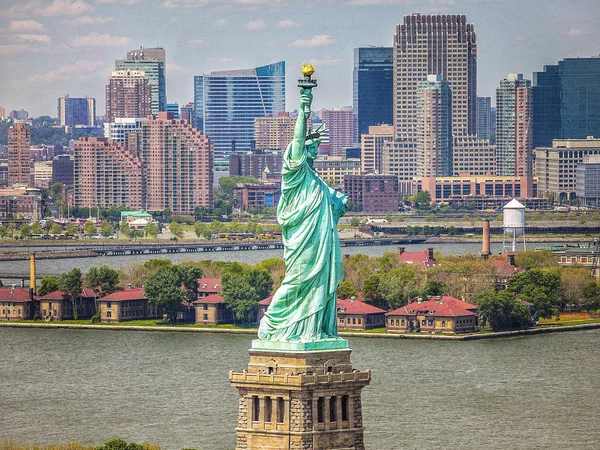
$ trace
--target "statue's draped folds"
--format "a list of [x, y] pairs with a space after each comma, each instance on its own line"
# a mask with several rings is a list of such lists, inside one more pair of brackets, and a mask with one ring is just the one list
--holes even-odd
[[337, 222], [345, 210], [346, 196], [328, 187], [311, 166], [316, 154], [319, 140], [306, 139], [306, 117], [310, 112], [310, 102], [308, 108], [301, 108], [295, 130], [295, 139], [284, 152], [282, 174], [282, 194], [277, 213], [278, 221], [282, 227], [286, 272], [280, 288], [276, 292], [265, 315], [261, 320], [258, 335], [262, 340], [312, 342], [337, 337], [336, 308], [336, 289], [343, 276], [341, 255], [337, 231]]

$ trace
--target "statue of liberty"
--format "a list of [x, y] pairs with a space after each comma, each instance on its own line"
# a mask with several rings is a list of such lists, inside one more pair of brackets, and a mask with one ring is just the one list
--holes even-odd
[[286, 273], [281, 285], [274, 295], [266, 314], [261, 320], [258, 335], [261, 340], [308, 343], [326, 340], [339, 340], [337, 347], [347, 345], [347, 341], [337, 338], [336, 290], [343, 276], [341, 255], [337, 230], [338, 219], [346, 212], [346, 196], [327, 186], [313, 167], [320, 143], [320, 131], [307, 133], [307, 120], [310, 116], [310, 109], [312, 101], [312, 89], [317, 84], [310, 77], [314, 71], [311, 66], [303, 66], [304, 79], [299, 80], [301, 105], [295, 127], [294, 138], [284, 153], [282, 172], [282, 194], [277, 213], [277, 218], [282, 227]]

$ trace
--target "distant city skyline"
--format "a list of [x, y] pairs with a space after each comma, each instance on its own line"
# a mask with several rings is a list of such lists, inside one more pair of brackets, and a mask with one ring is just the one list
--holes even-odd
[[167, 53], [167, 102], [184, 105], [193, 100], [194, 76], [215, 71], [258, 66], [284, 60], [288, 67], [286, 82], [287, 105], [294, 105], [297, 94], [295, 68], [305, 61], [314, 63], [320, 86], [313, 106], [315, 110], [352, 104], [353, 48], [369, 46], [391, 46], [396, 25], [407, 15], [413, 13], [466, 14], [469, 22], [475, 25], [478, 46], [477, 77], [478, 95], [493, 97], [499, 81], [509, 73], [522, 73], [530, 80], [533, 72], [566, 58], [596, 56], [600, 51], [600, 33], [596, 26], [600, 11], [596, 0], [556, 1], [548, 8], [540, 8], [533, 0], [513, 1], [452, 0], [443, 2], [433, 0], [423, 3], [410, 0], [340, 0], [295, 2], [275, 0], [166, 0], [159, 2], [140, 0], [25, 0], [0, 7], [0, 53], [3, 63], [0, 67], [0, 106], [7, 111], [25, 109], [33, 116], [46, 115], [56, 116], [56, 99], [67, 94], [73, 97], [93, 97], [98, 100], [97, 112], [104, 111], [104, 87], [117, 59], [121, 59], [126, 52], [141, 47], [164, 47]]

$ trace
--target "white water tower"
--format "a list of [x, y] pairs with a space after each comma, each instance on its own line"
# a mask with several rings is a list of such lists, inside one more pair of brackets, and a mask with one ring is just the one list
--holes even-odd
[[525, 235], [525, 206], [513, 198], [513, 200], [503, 207], [503, 213], [504, 241], [503, 247], [503, 251], [510, 251], [515, 252], [517, 245], [517, 237], [522, 236], [523, 238], [523, 250], [526, 250]]

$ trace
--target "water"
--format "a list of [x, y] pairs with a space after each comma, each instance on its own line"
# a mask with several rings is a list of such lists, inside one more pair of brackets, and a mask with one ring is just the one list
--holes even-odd
[[[26, 443], [63, 442], [70, 439], [89, 444], [99, 444], [115, 436], [136, 442], [151, 441], [167, 450], [188, 447], [217, 450], [234, 448], [238, 393], [227, 382], [229, 369], [241, 370], [247, 363], [251, 336], [81, 330], [0, 329], [0, 438], [10, 437]], [[351, 338], [354, 367], [373, 370], [373, 381], [363, 392], [365, 439], [367, 449], [598, 449], [600, 410], [599, 402], [600, 330], [493, 340], [459, 342], [370, 339]]]
[[[165, 258], [177, 263], [189, 260], [216, 260], [245, 262], [254, 264], [269, 258], [283, 258], [283, 249], [271, 250], [236, 251], [196, 253], [182, 253], [143, 255], [110, 256], [81, 258], [71, 258], [47, 260], [37, 260], [37, 269], [40, 274], [48, 273], [58, 274], [78, 266], [84, 273], [92, 266], [106, 264], [118, 269], [132, 263], [142, 263], [151, 259]], [[478, 254], [481, 250], [481, 243], [473, 242], [471, 243], [426, 243], [410, 245], [403, 245], [407, 251], [422, 251], [429, 247], [432, 247], [443, 254], [456, 254], [460, 255], [469, 253]], [[342, 254], [355, 254], [359, 253], [371, 256], [381, 256], [384, 252], [397, 252], [397, 246], [370, 246], [342, 247]], [[19, 273], [29, 273], [29, 261], [6, 261], [0, 262], [0, 272]], [[491, 253], [500, 253], [502, 249], [502, 243], [491, 243]], [[553, 245], [557, 243], [536, 243], [531, 245], [532, 248]]]

